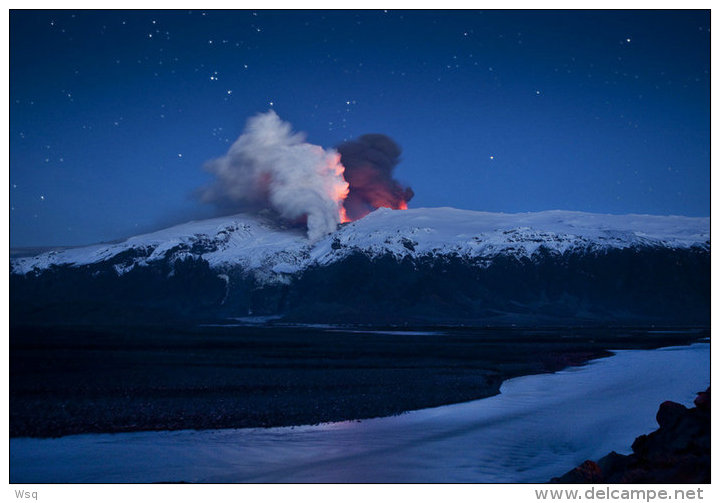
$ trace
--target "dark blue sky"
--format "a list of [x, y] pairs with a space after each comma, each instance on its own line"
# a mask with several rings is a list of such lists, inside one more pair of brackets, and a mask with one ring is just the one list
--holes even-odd
[[272, 108], [315, 144], [330, 147], [365, 133], [385, 133], [404, 148], [396, 176], [416, 191], [409, 207], [448, 206], [477, 210], [513, 212], [561, 209], [611, 213], [710, 215], [710, 19], [707, 11], [12, 11], [10, 19], [10, 246], [82, 244], [118, 238], [214, 213], [194, 200], [192, 191], [212, 179], [202, 167], [206, 160], [224, 155], [250, 116]]

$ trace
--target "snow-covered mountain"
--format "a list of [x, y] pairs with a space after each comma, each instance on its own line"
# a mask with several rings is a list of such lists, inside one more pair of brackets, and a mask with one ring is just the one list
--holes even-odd
[[449, 255], [488, 260], [501, 254], [528, 258], [541, 249], [552, 253], [583, 252], [644, 246], [675, 248], [709, 247], [709, 219], [674, 216], [626, 215], [608, 215], [563, 211], [511, 214], [479, 212], [446, 208], [426, 208], [397, 211], [381, 208], [363, 219], [344, 225], [336, 232], [314, 243], [310, 243], [301, 229], [279, 229], [273, 222], [243, 214], [188, 223], [130, 238], [117, 244], [102, 244], [49, 252], [33, 257], [18, 258], [12, 262], [12, 272], [22, 274], [56, 265], [80, 266], [108, 261], [123, 254], [127, 257], [114, 266], [118, 274], [161, 260], [194, 257], [205, 259], [214, 270], [239, 267], [265, 281], [280, 280], [283, 275], [294, 274], [314, 264], [324, 265], [339, 261], [350, 253], [361, 252], [373, 257], [389, 254], [396, 258]]
[[[490, 213], [444, 208], [428, 208], [399, 211], [380, 209], [358, 221], [347, 224], [318, 241], [310, 242], [301, 228], [282, 229], [271, 219], [243, 214], [187, 223], [115, 243], [60, 250], [10, 260], [16, 296], [29, 295], [52, 301], [64, 298], [63, 289], [89, 289], [87, 298], [96, 301], [98, 289], [107, 293], [122, 284], [119, 305], [131, 298], [142, 304], [147, 289], [162, 297], [162, 283], [184, 282], [189, 294], [207, 290], [197, 306], [189, 298], [185, 310], [241, 316], [251, 313], [301, 315], [313, 313], [309, 318], [342, 318], [344, 312], [373, 321], [378, 308], [387, 319], [383, 305], [413, 307], [402, 301], [404, 295], [433, 306], [430, 313], [401, 308], [411, 317], [421, 314], [478, 319], [492, 318], [513, 319], [512, 312], [556, 315], [559, 307], [565, 317], [596, 317], [597, 295], [585, 290], [599, 287], [629, 291], [641, 286], [652, 299], [668, 287], [670, 298], [689, 288], [687, 299], [709, 297], [709, 219], [674, 216], [606, 215], [564, 211], [512, 214]], [[608, 297], [613, 309], [600, 316], [612, 317], [624, 308]], [[646, 319], [629, 304], [626, 309], [627, 319]], [[520, 281], [526, 291], [510, 292], [507, 286]], [[667, 287], [650, 286], [658, 280]], [[171, 300], [177, 292], [168, 290]]]

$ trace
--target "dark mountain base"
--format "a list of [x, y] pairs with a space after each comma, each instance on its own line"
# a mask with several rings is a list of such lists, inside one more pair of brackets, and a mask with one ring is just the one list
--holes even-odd
[[77, 267], [56, 266], [22, 275], [10, 275], [11, 322], [26, 324], [38, 323], [73, 324], [117, 322], [135, 324], [166, 319], [202, 320], [253, 315], [280, 315], [287, 321], [314, 323], [388, 323], [546, 326], [651, 325], [710, 325], [710, 254], [706, 248], [670, 249], [655, 246], [590, 252], [554, 253], [541, 250], [531, 257], [498, 256], [489, 262], [457, 256], [426, 256], [399, 260], [390, 255], [372, 258], [360, 252], [348, 254], [342, 261], [322, 266], [314, 266], [283, 280], [264, 284], [239, 267], [215, 271], [201, 258], [172, 259], [173, 254], [144, 266], [131, 266], [148, 251], [129, 250], [101, 263]]
[[608, 354], [605, 348], [649, 348], [687, 343], [708, 335], [708, 331], [533, 329], [488, 329], [444, 328], [441, 335], [388, 334], [351, 331], [294, 327], [171, 327], [149, 326], [64, 327], [12, 326], [10, 332], [10, 435], [44, 437], [96, 432], [285, 426], [393, 415], [410, 410], [466, 401], [496, 394], [502, 381], [510, 377], [554, 371]]
[[560, 477], [550, 480], [554, 483], [692, 483], [710, 484], [710, 387], [705, 392], [701, 392], [695, 400], [696, 407], [689, 409], [682, 405], [671, 401], [664, 402], [659, 408], [656, 418], [660, 428], [654, 432], [636, 438], [632, 446], [633, 454], [625, 456], [612, 452], [597, 462], [587, 460], [583, 464]]

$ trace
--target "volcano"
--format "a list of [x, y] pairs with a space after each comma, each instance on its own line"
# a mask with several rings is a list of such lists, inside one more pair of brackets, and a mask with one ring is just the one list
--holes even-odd
[[450, 208], [421, 208], [402, 211], [380, 208], [359, 220], [341, 225], [337, 230], [311, 242], [301, 229], [280, 229], [275, 221], [256, 215], [242, 214], [188, 223], [114, 243], [48, 251], [11, 260], [10, 293], [12, 323], [58, 322], [141, 321], [171, 318], [201, 321], [269, 317], [286, 322], [391, 324], [433, 324], [462, 323], [489, 325], [590, 325], [605, 324], [708, 325], [710, 314], [710, 247], [708, 218], [638, 215], [606, 215], [565, 211], [509, 214], [469, 211]]

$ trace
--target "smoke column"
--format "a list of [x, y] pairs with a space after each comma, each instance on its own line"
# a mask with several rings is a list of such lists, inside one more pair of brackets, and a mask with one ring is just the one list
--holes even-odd
[[307, 143], [303, 134], [293, 132], [290, 124], [281, 120], [273, 110], [249, 119], [243, 133], [233, 144], [225, 156], [208, 162], [204, 169], [215, 175], [216, 180], [210, 185], [199, 190], [200, 201], [214, 204], [221, 208], [234, 211], [270, 207], [289, 220], [307, 218], [308, 238], [314, 241], [335, 230], [343, 217], [343, 201], [348, 193], [348, 184], [343, 177], [343, 169], [338, 152]]
[[407, 209], [407, 203], [415, 195], [411, 187], [405, 187], [393, 178], [393, 170], [400, 160], [401, 148], [390, 137], [380, 134], [366, 134], [357, 139], [341, 144], [337, 149], [341, 156], [341, 162], [345, 169], [344, 178], [349, 184], [349, 193], [344, 202], [344, 206], [348, 220], [356, 220], [363, 217], [376, 208], [383, 207], [395, 209]]
[[215, 176], [214, 182], [198, 191], [199, 198], [202, 202], [214, 204], [224, 211], [233, 212], [271, 208], [281, 217], [291, 221], [306, 221], [309, 240], [314, 241], [336, 230], [338, 223], [357, 220], [377, 208], [407, 209], [407, 203], [414, 195], [411, 188], [403, 186], [393, 178], [393, 171], [400, 159], [401, 149], [390, 137], [380, 134], [368, 134], [340, 145], [336, 151], [307, 143], [303, 134], [293, 132], [290, 124], [282, 121], [273, 110], [250, 118], [243, 133], [232, 145], [226, 155], [207, 162], [204, 168]]

